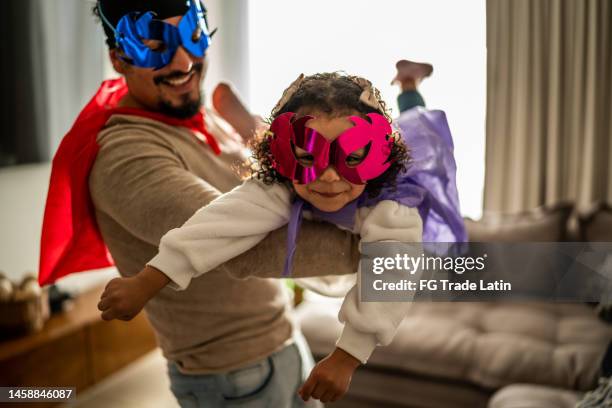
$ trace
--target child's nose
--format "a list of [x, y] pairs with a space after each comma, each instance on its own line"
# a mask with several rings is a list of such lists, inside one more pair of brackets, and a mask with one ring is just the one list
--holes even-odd
[[333, 182], [341, 180], [341, 178], [334, 166], [330, 166], [325, 169], [325, 170], [321, 175], [319, 178], [320, 181], [329, 182]]

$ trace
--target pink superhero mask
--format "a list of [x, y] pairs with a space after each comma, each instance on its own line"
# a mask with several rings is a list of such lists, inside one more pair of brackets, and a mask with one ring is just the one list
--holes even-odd
[[[304, 116], [294, 121], [296, 113], [288, 112], [279, 116], [272, 122], [270, 130], [273, 134], [270, 146], [274, 161], [273, 167], [283, 176], [301, 184], [307, 184], [316, 180], [332, 164], [339, 174], [348, 181], [354, 184], [363, 184], [383, 174], [389, 167], [391, 163], [389, 159], [393, 142], [391, 127], [385, 117], [376, 113], [371, 113], [367, 115], [370, 121], [358, 116], [352, 116], [348, 119], [356, 125], [341, 133], [331, 144], [324, 136], [313, 129], [306, 126], [307, 122], [315, 117], [309, 116]], [[298, 161], [295, 152], [295, 147], [299, 147], [313, 156], [313, 163], [309, 166], [305, 166]], [[358, 165], [347, 165], [347, 158], [361, 148], [365, 148], [365, 156]]]

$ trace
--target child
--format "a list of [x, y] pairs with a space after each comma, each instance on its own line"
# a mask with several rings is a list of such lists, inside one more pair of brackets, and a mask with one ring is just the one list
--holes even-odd
[[[417, 208], [424, 200], [424, 189], [410, 181], [398, 182], [398, 175], [407, 167], [408, 151], [401, 138], [393, 133], [384, 103], [369, 81], [361, 78], [333, 73], [298, 78], [285, 92], [273, 111], [271, 127], [253, 150], [257, 163], [255, 177], [201, 209], [180, 228], [171, 231], [162, 238], [158, 255], [135, 277], [115, 279], [108, 284], [99, 305], [104, 318], [129, 319], [141, 310], [145, 303], [167, 284], [177, 289], [185, 289], [192, 278], [208, 271], [256, 245], [271, 231], [289, 223], [288, 252], [284, 276], [291, 270], [292, 256], [302, 214], [329, 221], [360, 235], [362, 242], [389, 240], [408, 242], [421, 242], [423, 227], [422, 216], [427, 219], [427, 209], [436, 208], [429, 199], [424, 207]], [[312, 396], [324, 402], [335, 401], [345, 393], [355, 368], [366, 361], [377, 344], [389, 344], [410, 303], [359, 302], [359, 288], [354, 284], [350, 291], [331, 289], [346, 295], [338, 316], [346, 325], [334, 351], [317, 365], [299, 392], [304, 400]]]

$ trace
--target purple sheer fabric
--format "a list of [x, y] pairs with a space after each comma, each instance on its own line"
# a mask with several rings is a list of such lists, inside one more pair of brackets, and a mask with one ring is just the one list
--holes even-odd
[[306, 202], [298, 198], [293, 201], [290, 213], [290, 217], [288, 225], [287, 252], [282, 276], [287, 277], [289, 276], [292, 268], [293, 260], [296, 247], [296, 242], [302, 219], [303, 208]]
[[467, 242], [467, 235], [460, 208], [456, 183], [456, 165], [454, 157], [454, 145], [445, 113], [439, 110], [429, 110], [418, 107], [405, 112], [394, 122], [400, 131], [405, 142], [410, 149], [411, 159], [407, 172], [399, 175], [396, 191], [385, 191], [375, 199], [365, 200], [362, 205], [372, 206], [381, 200], [395, 200], [406, 206], [417, 207], [423, 220], [423, 242]]
[[384, 189], [378, 197], [370, 198], [365, 194], [337, 212], [328, 213], [315, 209], [297, 196], [292, 207], [287, 243], [287, 255], [283, 276], [290, 276], [297, 236], [301, 222], [301, 214], [304, 209], [310, 210], [315, 218], [339, 225], [348, 229], [352, 229], [357, 208], [364, 206], [373, 206], [381, 200], [393, 200], [409, 207], [417, 208], [423, 221], [423, 242], [446, 242], [451, 243], [467, 241], [467, 233], [460, 212], [456, 179], [456, 165], [453, 152], [454, 147], [452, 138], [444, 112], [417, 107], [402, 113], [395, 123], [410, 151], [411, 159], [407, 172], [398, 175], [397, 189]]

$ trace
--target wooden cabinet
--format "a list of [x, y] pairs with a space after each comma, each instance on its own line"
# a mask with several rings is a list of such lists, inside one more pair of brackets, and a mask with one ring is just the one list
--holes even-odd
[[[0, 340], [0, 386], [40, 387], [51, 386], [77, 387], [77, 393], [96, 383], [155, 348], [156, 342], [153, 332], [143, 312], [130, 322], [113, 321], [108, 323], [102, 320], [96, 306], [103, 287], [98, 287], [79, 296], [70, 310], [52, 317], [46, 324], [42, 331], [23, 337], [7, 340]], [[28, 404], [28, 406], [49, 406], [54, 404]]]

